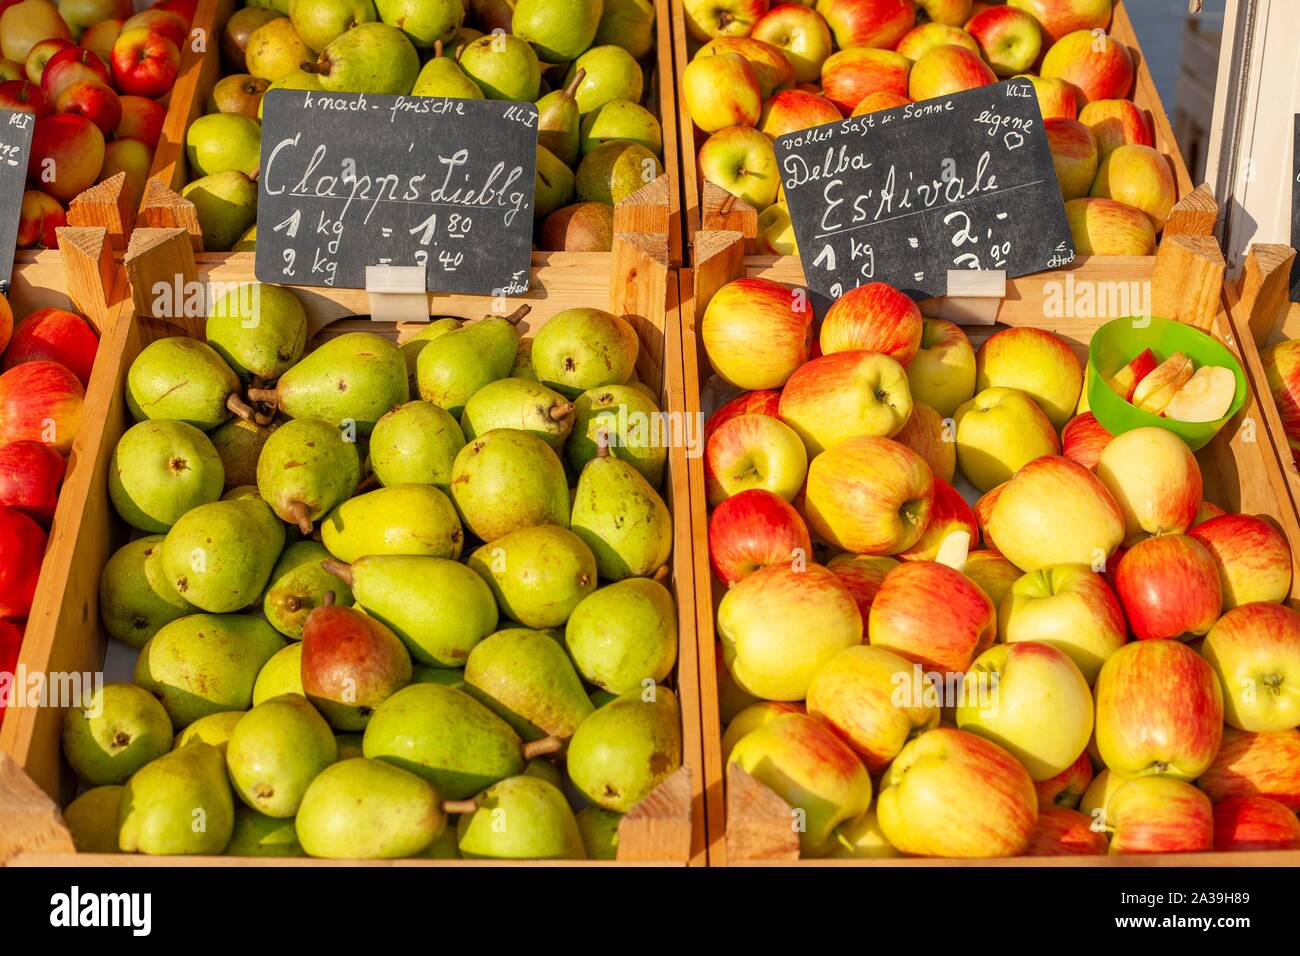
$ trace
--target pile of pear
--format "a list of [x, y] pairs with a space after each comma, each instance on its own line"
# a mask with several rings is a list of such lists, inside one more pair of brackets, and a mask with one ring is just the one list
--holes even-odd
[[661, 122], [645, 105], [656, 40], [653, 0], [249, 0], [223, 27], [221, 55], [227, 75], [216, 83], [206, 104], [207, 113], [194, 121], [185, 135], [191, 180], [182, 193], [195, 205], [207, 251], [255, 251], [262, 98], [272, 89], [535, 102], [539, 112], [535, 202], [532, 210], [535, 247], [548, 251], [608, 251], [612, 245], [614, 205], [662, 174], [663, 142]]
[[80, 851], [346, 858], [449, 857], [516, 859], [613, 858], [620, 818], [682, 765], [679, 708], [668, 681], [678, 656], [677, 610], [665, 582], [673, 540], [670, 512], [660, 494], [667, 451], [643, 425], [659, 412], [653, 394], [634, 375], [640, 343], [627, 320], [598, 309], [560, 312], [527, 338], [518, 330], [529, 309], [476, 321], [434, 320], [403, 344], [368, 331], [325, 336], [307, 351], [308, 321], [300, 300], [288, 289], [254, 284], [235, 288], [213, 305], [204, 341], [185, 337], [156, 338], [139, 353], [126, 371], [126, 403], [136, 422], [121, 435], [110, 464], [106, 492], [133, 537], [106, 562], [99, 584], [101, 620], [112, 638], [138, 650], [132, 684], [110, 684], [64, 717], [65, 758], [87, 788], [64, 814]]

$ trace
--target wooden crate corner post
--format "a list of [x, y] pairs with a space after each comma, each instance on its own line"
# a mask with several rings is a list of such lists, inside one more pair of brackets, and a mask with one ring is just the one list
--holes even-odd
[[24, 852], [75, 853], [73, 841], [61, 813], [51, 798], [31, 780], [8, 754], [0, 753], [0, 820], [4, 821], [0, 829], [0, 865], [4, 865], [13, 857]]
[[106, 331], [110, 309], [120, 300], [117, 266], [113, 257], [114, 237], [105, 227], [76, 227], [67, 226], [57, 228], [56, 234], [70, 300], [76, 309], [91, 319], [101, 335]]
[[799, 859], [800, 847], [795, 811], [777, 794], [738, 766], [733, 764], [727, 767], [726, 792], [727, 814], [726, 849], [728, 859], [737, 862], [763, 860], [794, 861]]
[[664, 173], [622, 200], [614, 208], [613, 230], [615, 234], [624, 233], [636, 234], [643, 233], [664, 237], [666, 243], [671, 229], [671, 194], [673, 187], [668, 175]]
[[1177, 235], [1199, 236], [1213, 236], [1218, 221], [1218, 203], [1208, 182], [1203, 184], [1184, 196], [1175, 204], [1166, 220], [1162, 235], [1165, 240]]
[[194, 252], [204, 251], [202, 230], [195, 205], [161, 182], [152, 179], [147, 184], [137, 221], [137, 227], [158, 229], [173, 228], [183, 229], [189, 234]]
[[112, 248], [120, 252], [126, 248], [136, 217], [136, 212], [132, 204], [132, 194], [126, 187], [126, 172], [121, 172], [75, 196], [68, 205], [66, 220], [69, 227], [101, 227], [106, 230]]
[[739, 232], [748, 240], [753, 240], [758, 235], [758, 212], [754, 207], [711, 181], [704, 179], [701, 207], [702, 230], [719, 232], [734, 231]]
[[1167, 235], [1158, 248], [1152, 273], [1150, 305], [1152, 314], [1184, 323], [1205, 332], [1211, 332], [1220, 307], [1226, 263], [1218, 244], [1212, 236], [1198, 235]]
[[689, 858], [692, 847], [692, 773], [689, 765], [683, 764], [650, 794], [631, 809], [619, 823], [617, 859], [622, 862], [681, 861]]
[[[188, 330], [182, 315], [185, 290], [198, 281], [198, 272], [189, 233], [181, 228], [138, 228], [133, 232], [124, 263], [136, 314], [168, 321]], [[161, 301], [171, 302], [172, 308], [158, 308]], [[160, 295], [160, 287], [169, 291]]]
[[1255, 243], [1251, 246], [1246, 257], [1242, 276], [1236, 294], [1237, 303], [1234, 312], [1238, 326], [1243, 333], [1248, 332], [1258, 348], [1263, 349], [1269, 345], [1279, 331], [1285, 307], [1288, 301], [1290, 277], [1296, 251], [1287, 245]]

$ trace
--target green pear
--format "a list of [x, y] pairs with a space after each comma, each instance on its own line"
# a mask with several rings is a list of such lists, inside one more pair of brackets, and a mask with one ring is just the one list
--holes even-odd
[[379, 19], [373, 0], [309, 0], [309, 2], [291, 2], [290, 18], [295, 31], [305, 44], [314, 51], [324, 50], [330, 43], [360, 23], [373, 22]]
[[225, 488], [222, 462], [207, 435], [185, 422], [157, 420], [137, 423], [124, 433], [115, 447], [109, 469], [108, 491], [116, 511], [132, 527], [148, 532], [165, 532], [185, 513], [202, 504], [218, 500]]
[[255, 176], [260, 167], [260, 124], [250, 117], [236, 113], [214, 113], [195, 118], [186, 132], [186, 151], [191, 169], [199, 178], [229, 171], [238, 171], [249, 177]]
[[363, 735], [355, 733], [340, 733], [335, 735], [339, 761], [363, 757]]
[[463, 0], [376, 0], [380, 18], [386, 23], [399, 27], [417, 48], [434, 48], [437, 43], [448, 43], [460, 28], [465, 16], [466, 8]]
[[635, 58], [621, 46], [608, 44], [592, 47], [572, 62], [565, 80], [566, 84], [581, 70], [587, 74], [574, 93], [580, 112], [584, 116], [606, 103], [619, 99], [640, 102], [644, 85], [644, 77], [640, 66]]
[[[302, 91], [319, 91], [323, 90], [318, 73], [308, 72], [302, 69], [296, 68], [285, 74], [269, 85], [267, 93], [277, 89], [284, 89]], [[263, 117], [265, 102], [265, 94], [259, 104], [258, 116], [259, 122]]]
[[160, 757], [137, 772], [125, 785], [119, 808], [119, 848], [125, 852], [138, 852], [153, 855], [220, 854], [228, 843], [233, 829], [234, 805], [223, 758], [216, 748], [199, 740]]
[[79, 778], [93, 786], [121, 783], [146, 764], [170, 750], [172, 738], [172, 727], [165, 709], [147, 691], [130, 684], [106, 684], [91, 693], [80, 708], [69, 708], [64, 719], [62, 741], [64, 755]]
[[206, 340], [243, 380], [258, 378], [268, 381], [278, 379], [302, 357], [307, 337], [307, 322], [305, 310], [296, 295], [288, 289], [261, 283], [243, 283], [234, 287], [214, 303], [206, 321]]
[[598, 436], [603, 432], [607, 434], [611, 455], [632, 465], [654, 487], [660, 487], [667, 458], [667, 442], [666, 427], [660, 425], [661, 415], [658, 405], [641, 389], [633, 385], [607, 385], [587, 390], [576, 400], [574, 428], [565, 445], [568, 462], [579, 473], [598, 453]]
[[270, 436], [259, 459], [257, 473], [259, 494], [283, 521], [296, 525], [304, 535], [311, 535], [315, 521], [352, 496], [361, 480], [361, 466], [355, 442], [348, 441], [336, 426], [328, 422], [311, 418], [297, 418], [285, 423]]
[[208, 436], [221, 461], [225, 478], [225, 490], [256, 484], [256, 471], [257, 461], [266, 442], [275, 427], [236, 417], [213, 429]]
[[617, 699], [618, 695], [599, 687], [588, 695], [594, 709], [599, 709]]
[[414, 665], [412, 675], [412, 683], [430, 683], [462, 689], [464, 685], [463, 668], [449, 668], [426, 665]]
[[535, 184], [534, 213], [536, 218], [543, 219], [551, 213], [572, 202], [575, 192], [575, 176], [572, 170], [544, 147], [538, 145], [537, 150]]
[[231, 252], [256, 252], [256, 234], [257, 228], [254, 222], [240, 237], [231, 247]]
[[294, 0], [247, 0], [247, 5], [251, 7], [264, 9], [272, 11], [284, 17], [288, 17], [292, 7]]
[[111, 854], [119, 852], [119, 832], [118, 817], [123, 787], [118, 784], [91, 788], [72, 801], [63, 811], [63, 817], [78, 853], [88, 853]]
[[672, 550], [672, 516], [656, 491], [633, 466], [608, 454], [608, 448], [601, 445], [597, 457], [585, 466], [579, 479], [572, 514], [572, 530], [594, 551], [601, 578], [617, 582], [630, 577], [653, 575], [667, 560]]
[[181, 336], [175, 336], [156, 340], [144, 348], [131, 364], [127, 377], [126, 399], [129, 409], [136, 420], [171, 420], [185, 422], [204, 431], [211, 430], [231, 417], [231, 406], [242, 404], [238, 401], [239, 379], [211, 347], [197, 340]]
[[547, 757], [536, 757], [528, 761], [523, 775], [536, 777], [549, 783], [558, 789], [562, 790], [564, 785], [563, 775], [559, 767]]
[[378, 421], [371, 436], [370, 463], [373, 473], [382, 485], [423, 484], [433, 485], [445, 494], [449, 492], [455, 456], [465, 444], [465, 435], [460, 424], [443, 408], [431, 402], [413, 401], [387, 413]]
[[579, 791], [594, 803], [606, 809], [625, 813], [647, 796], [681, 765], [682, 749], [679, 706], [675, 695], [665, 687], [633, 690], [592, 713], [579, 727], [569, 743], [567, 761], [570, 778]]
[[279, 819], [262, 814], [246, 806], [236, 806], [231, 838], [224, 851], [226, 856], [271, 858], [302, 857], [306, 855], [298, 842], [294, 819]]
[[411, 392], [418, 395], [417, 375], [419, 354], [429, 342], [448, 332], [461, 328], [464, 323], [460, 319], [452, 317], [444, 317], [430, 321], [417, 332], [401, 343], [399, 347], [406, 359]]
[[400, 638], [415, 661], [428, 665], [447, 667], [462, 667], [475, 645], [494, 630], [498, 622], [498, 610], [491, 591], [481, 578], [462, 563], [437, 557], [421, 556], [368, 555], [350, 565], [330, 559], [323, 563], [325, 568], [349, 583], [358, 605], [370, 616], [387, 626]]
[[221, 43], [221, 53], [228, 68], [236, 72], [246, 72], [245, 49], [253, 31], [274, 19], [278, 19], [280, 15], [274, 11], [251, 5], [234, 12], [222, 32]]
[[466, 404], [461, 417], [461, 424], [465, 439], [473, 439], [496, 428], [512, 428], [535, 435], [557, 450], [562, 447], [573, 425], [574, 406], [561, 395], [536, 381], [517, 378], [502, 378], [478, 390]]
[[379, 759], [420, 775], [431, 783], [443, 797], [454, 800], [469, 798], [502, 778], [524, 772], [523, 744], [517, 733], [495, 713], [461, 690], [436, 683], [413, 684], [392, 695], [375, 710], [364, 733], [364, 751], [368, 758]]
[[573, 308], [557, 314], [537, 332], [532, 352], [533, 366], [539, 380], [570, 398], [576, 398], [589, 389], [628, 382], [634, 373], [639, 344], [635, 331], [625, 319], [596, 308]]
[[357, 25], [337, 38], [321, 51], [317, 64], [321, 85], [325, 91], [405, 96], [410, 93], [420, 70], [419, 56], [411, 42], [401, 30], [382, 22], [370, 22]]
[[332, 511], [320, 525], [323, 544], [334, 557], [349, 564], [367, 555], [424, 555], [455, 560], [460, 557], [464, 536], [460, 520], [450, 498], [431, 485], [403, 484], [378, 489], [347, 500]]
[[577, 199], [586, 202], [598, 202], [615, 205], [644, 186], [652, 182], [662, 174], [663, 168], [657, 156], [647, 148], [634, 142], [612, 141], [597, 146], [585, 154], [577, 170], [576, 183]]
[[466, 526], [484, 541], [496, 540], [517, 529], [542, 524], [569, 526], [570, 498], [564, 469], [554, 450], [541, 439], [526, 432], [508, 429], [496, 429], [480, 436], [465, 446], [457, 456], [453, 467], [452, 496]]
[[341, 859], [386, 859], [416, 856], [436, 840], [447, 824], [438, 792], [421, 777], [381, 761], [356, 758], [332, 764], [317, 776], [304, 794], [295, 824], [300, 845], [308, 856]]
[[470, 555], [467, 564], [486, 581], [503, 613], [527, 627], [541, 629], [563, 626], [578, 605], [596, 590], [597, 570], [594, 556], [585, 543], [568, 529], [551, 525], [541, 525], [518, 529], [481, 547]]
[[597, 860], [617, 860], [618, 838], [618, 830], [623, 814], [596, 806], [588, 806], [576, 813], [576, 819], [588, 859]]
[[135, 669], [134, 682], [157, 697], [176, 728], [183, 728], [204, 716], [224, 711], [245, 710], [251, 706], [255, 681], [264, 664], [284, 645], [283, 639], [261, 619], [252, 616], [195, 614], [175, 621], [161, 629], [140, 652]]
[[262, 667], [257, 676], [252, 693], [252, 703], [254, 708], [271, 699], [284, 695], [296, 694], [305, 698], [301, 675], [302, 647], [301, 641], [293, 641], [275, 653]]
[[534, 45], [541, 60], [547, 63], [564, 63], [574, 59], [590, 47], [597, 31], [603, 10], [603, 0], [517, 0], [512, 20], [512, 33]]
[[194, 205], [207, 251], [229, 251], [234, 245], [256, 221], [257, 199], [257, 184], [240, 170], [228, 170], [195, 180], [182, 188], [182, 196]]
[[536, 381], [536, 377], [531, 364], [531, 355], [533, 339], [521, 337], [516, 353], [514, 364], [508, 377]]
[[533, 102], [538, 98], [541, 80], [541, 67], [536, 53], [526, 41], [505, 33], [481, 37], [471, 42], [459, 54], [459, 64], [466, 75], [478, 85], [487, 98]]
[[621, 694], [643, 687], [646, 681], [657, 683], [669, 675], [677, 658], [678, 634], [675, 603], [670, 592], [659, 582], [646, 578], [631, 578], [602, 588], [580, 603], [569, 619], [565, 632], [565, 644], [576, 667], [585, 680], [613, 693]]
[[421, 859], [439, 859], [443, 860], [460, 859], [461, 855], [457, 843], [456, 819], [449, 816], [447, 825], [441, 834], [427, 848], [415, 856]]
[[364, 729], [377, 707], [410, 682], [412, 667], [410, 657], [399, 638], [383, 623], [357, 610], [327, 603], [310, 613], [303, 631], [301, 676], [304, 693], [321, 711], [336, 730], [357, 731]]
[[544, 148], [568, 167], [574, 167], [580, 157], [579, 147], [581, 118], [575, 97], [576, 90], [585, 77], [585, 71], [578, 71], [565, 87], [547, 94], [538, 101], [538, 146]]
[[568, 738], [592, 711], [591, 703], [564, 649], [557, 632], [514, 628], [497, 632], [479, 643], [470, 654], [465, 666], [466, 692], [482, 702], [508, 722], [525, 741], [535, 741], [550, 736]]
[[[286, 16], [270, 21], [252, 32], [248, 39], [245, 51], [246, 68], [248, 73], [266, 80], [273, 84], [300, 68], [305, 63], [315, 60], [314, 53], [297, 33], [290, 19]], [[287, 9], [279, 11], [287, 14]]]
[[263, 591], [284, 544], [284, 526], [266, 503], [258, 499], [246, 498], [237, 500], [222, 500], [199, 506], [181, 517], [168, 532], [162, 546], [162, 565], [168, 579], [184, 599], [197, 608], [216, 614], [242, 610], [254, 602]]
[[177, 733], [172, 744], [172, 749], [178, 749], [196, 740], [215, 746], [224, 756], [228, 740], [235, 727], [244, 715], [246, 711], [222, 711], [199, 718]]
[[310, 612], [323, 604], [325, 592], [334, 592], [336, 604], [349, 605], [354, 600], [347, 582], [325, 570], [320, 563], [330, 557], [328, 550], [315, 540], [296, 541], [285, 549], [272, 572], [262, 603], [263, 611], [268, 621], [281, 633], [294, 640], [300, 639], [305, 621]]
[[640, 145], [658, 157], [662, 157], [663, 151], [662, 130], [658, 119], [648, 110], [636, 103], [626, 100], [613, 100], [586, 114], [581, 123], [580, 136], [580, 154], [585, 156], [604, 143], [613, 142], [630, 142]]
[[654, 48], [655, 9], [651, 0], [604, 0], [604, 7], [593, 44], [596, 47], [612, 44], [622, 47], [637, 61], [648, 56]]
[[[232, 488], [223, 495], [221, 500], [226, 500], [231, 501], [245, 499], [252, 499], [261, 500], [256, 485], [243, 485]], [[296, 533], [296, 529], [290, 529], [291, 533]]]
[[237, 725], [228, 742], [226, 753], [226, 763], [235, 793], [250, 807], [268, 816], [284, 819], [294, 816], [310, 782], [337, 759], [337, 746], [331, 728], [306, 698], [296, 694], [283, 694], [254, 706]]
[[412, 95], [422, 96], [474, 99], [484, 99], [484, 94], [473, 80], [466, 76], [454, 58], [443, 55], [441, 41], [438, 41], [437, 54], [426, 62], [419, 75], [412, 91]]
[[268, 81], [243, 73], [237, 73], [224, 77], [216, 82], [207, 98], [205, 109], [207, 113], [235, 113], [254, 118], [254, 114], [259, 112], [261, 100], [269, 86]]
[[193, 612], [193, 607], [182, 598], [167, 578], [161, 566], [161, 546], [164, 536], [156, 535], [138, 539], [123, 546], [111, 556], [100, 575], [99, 592], [100, 614], [109, 635], [132, 647], [139, 648], [165, 624]]
[[282, 375], [274, 389], [249, 388], [248, 395], [251, 401], [273, 403], [290, 418], [319, 418], [341, 428], [348, 427], [363, 435], [369, 435], [378, 419], [391, 408], [405, 403], [409, 397], [405, 360], [397, 346], [387, 339], [370, 332], [353, 332], [330, 339]]
[[585, 859], [586, 855], [576, 820], [563, 794], [550, 783], [532, 776], [520, 775], [507, 778], [490, 787], [475, 798], [476, 810], [461, 815], [457, 826], [459, 850], [464, 858], [517, 859]]
[[417, 361], [417, 379], [420, 398], [439, 405], [459, 420], [466, 403], [480, 388], [509, 374], [518, 350], [519, 333], [515, 325], [528, 313], [528, 307], [524, 307], [505, 317], [491, 316], [437, 336], [429, 341], [420, 352]]

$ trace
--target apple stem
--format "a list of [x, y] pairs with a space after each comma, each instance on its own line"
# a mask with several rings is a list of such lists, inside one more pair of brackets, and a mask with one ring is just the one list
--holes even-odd
[[321, 561], [321, 567], [328, 573], [333, 575], [343, 581], [351, 588], [354, 581], [353, 571], [351, 565], [333, 558], [328, 558]]
[[531, 306], [527, 304], [523, 304], [511, 313], [503, 318], [512, 325], [518, 325], [531, 311]]
[[534, 742], [528, 743], [523, 746], [521, 753], [525, 761], [541, 756], [560, 752], [565, 747], [565, 741], [557, 736], [551, 735]]
[[466, 799], [464, 800], [451, 800], [443, 801], [442, 806], [443, 812], [448, 815], [460, 815], [473, 813], [479, 808], [475, 799]]
[[610, 456], [609, 443], [609, 433], [607, 428], [603, 428], [598, 431], [596, 438], [597, 446], [596, 458], [607, 458]]
[[550, 410], [550, 418], [555, 421], [561, 421], [573, 414], [575, 407], [573, 403], [567, 402], [555, 405]]
[[568, 98], [573, 99], [576, 97], [576, 92], [584, 80], [586, 75], [586, 68], [579, 68], [575, 74], [573, 80], [564, 88], [564, 93]]
[[313, 524], [306, 504], [301, 501], [296, 500], [289, 503], [287, 510], [292, 519], [304, 536], [311, 536], [313, 529]]

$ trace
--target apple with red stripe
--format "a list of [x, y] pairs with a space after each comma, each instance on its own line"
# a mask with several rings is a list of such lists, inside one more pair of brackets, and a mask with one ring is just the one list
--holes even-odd
[[1214, 814], [1209, 800], [1202, 792], [1182, 780], [1163, 776], [1145, 776], [1128, 781], [1114, 792], [1105, 809], [1105, 825], [1112, 833], [1109, 848], [1110, 854], [1141, 854], [1207, 852], [1214, 850]]
[[813, 312], [806, 292], [770, 280], [743, 278], [728, 283], [715, 293], [701, 320], [700, 334], [712, 367], [724, 380], [741, 389], [773, 389], [784, 385], [791, 374], [808, 360], [812, 339]]
[[1218, 675], [1225, 696], [1225, 721], [1239, 730], [1259, 732], [1288, 730], [1300, 726], [1300, 613], [1285, 605], [1269, 603], [1251, 603], [1229, 610], [1210, 630], [1201, 647], [1201, 654]]
[[816, 456], [808, 467], [804, 514], [812, 532], [839, 548], [858, 554], [898, 554], [917, 543], [930, 519], [934, 496], [934, 478], [921, 456], [888, 438], [861, 436], [843, 442]]
[[1188, 534], [1203, 545], [1215, 560], [1219, 573], [1224, 608], [1229, 610], [1240, 605], [1256, 602], [1282, 603], [1290, 592], [1292, 569], [1289, 545], [1280, 532], [1264, 519], [1245, 514], [1222, 514], [1194, 524]]
[[1225, 727], [1220, 748], [1213, 761], [1197, 780], [1197, 784], [1215, 803], [1236, 796], [1263, 795], [1278, 801], [1294, 812], [1300, 812], [1300, 731], [1295, 730], [1255, 733]]
[[1167, 534], [1142, 540], [1127, 550], [1119, 560], [1114, 573], [1115, 589], [1134, 635], [1140, 639], [1177, 639], [1206, 634], [1222, 614], [1222, 601], [1218, 570], [1210, 553], [1194, 537], [1178, 534]]
[[871, 645], [884, 648], [933, 670], [948, 674], [965, 674], [976, 656], [991, 646], [996, 636], [996, 615], [991, 599], [971, 580], [955, 569], [935, 562], [907, 561], [891, 571], [885, 578], [871, 606], [867, 623], [868, 640]]
[[1077, 809], [1083, 796], [1094, 779], [1094, 773], [1090, 757], [1085, 751], [1067, 768], [1051, 778], [1035, 783], [1035, 788], [1038, 795], [1040, 811], [1051, 806], [1069, 809]]
[[1023, 855], [1035, 857], [1105, 855], [1108, 851], [1108, 841], [1105, 833], [1094, 829], [1093, 820], [1085, 814], [1063, 806], [1043, 805], [1040, 799], [1037, 825]]
[[1293, 850], [1300, 850], [1300, 821], [1294, 812], [1279, 802], [1262, 796], [1231, 797], [1213, 807], [1215, 850], [1219, 852]]
[[714, 573], [729, 587], [747, 575], [770, 565], [809, 561], [812, 551], [809, 534], [802, 518], [784, 499], [766, 489], [748, 489], [721, 502], [710, 517], [708, 531], [710, 562]]
[[1127, 630], [1120, 604], [1101, 576], [1085, 565], [1066, 563], [1027, 573], [1017, 580], [999, 606], [998, 617], [999, 634], [1002, 641], [1011, 645], [1027, 642], [1042, 642], [1065, 652], [1081, 671], [1089, 685], [1094, 684], [1103, 665], [1127, 641]]

